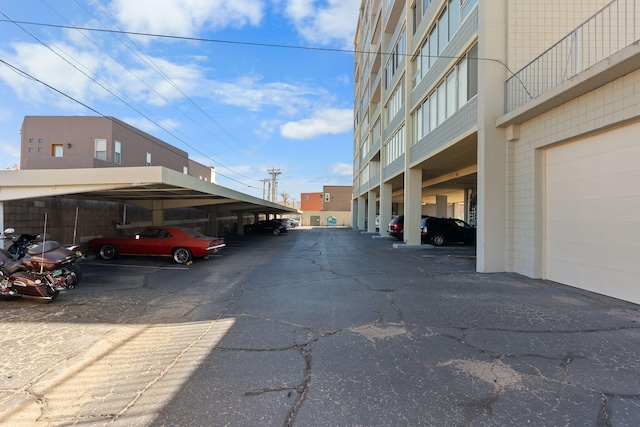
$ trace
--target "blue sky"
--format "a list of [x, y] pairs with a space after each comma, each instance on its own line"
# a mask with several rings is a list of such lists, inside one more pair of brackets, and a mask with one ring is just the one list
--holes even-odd
[[[217, 168], [217, 184], [262, 198], [264, 179], [269, 178], [268, 169], [280, 169], [278, 191], [299, 202], [301, 192], [321, 192], [323, 185], [352, 185], [353, 81], [353, 39], [361, 0], [23, 0], [0, 4], [0, 98], [0, 167], [5, 169], [19, 163], [20, 128], [24, 115], [97, 115], [74, 99], [106, 116], [114, 116], [188, 152], [191, 159]], [[84, 31], [56, 26], [77, 27], [174, 36], [170, 38], [127, 35], [121, 33]], [[15, 70], [24, 72], [46, 84], [34, 81]], [[288, 48], [275, 46], [297, 46], [311, 49]]]

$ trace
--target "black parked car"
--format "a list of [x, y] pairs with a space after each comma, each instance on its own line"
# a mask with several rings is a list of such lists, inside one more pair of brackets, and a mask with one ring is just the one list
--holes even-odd
[[422, 218], [421, 229], [421, 243], [430, 243], [436, 246], [440, 246], [446, 243], [456, 242], [460, 243], [469, 244], [475, 243], [476, 237], [476, 228], [461, 220], [453, 218], [445, 218], [428, 217]]
[[259, 221], [256, 223], [244, 226], [245, 228], [245, 233], [250, 234], [260, 234], [264, 233], [276, 235], [287, 232], [287, 224], [286, 220], [278, 219], [273, 219], [271, 220], [267, 220]]
[[[461, 220], [453, 218], [440, 218], [427, 216], [423, 216], [421, 220], [421, 242], [438, 246], [448, 243], [459, 242], [467, 244], [475, 243], [476, 235], [476, 228]], [[404, 215], [392, 219], [388, 227], [388, 235], [395, 237], [399, 240], [403, 240], [403, 235]]]

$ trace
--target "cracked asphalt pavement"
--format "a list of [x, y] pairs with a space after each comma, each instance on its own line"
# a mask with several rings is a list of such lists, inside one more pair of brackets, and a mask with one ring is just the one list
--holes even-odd
[[24, 299], [0, 299], [3, 332], [0, 338], [0, 425], [17, 426], [500, 426], [640, 426], [640, 306], [550, 282], [508, 273], [476, 274], [474, 249], [462, 246], [393, 249], [396, 241], [345, 228], [294, 229], [282, 236], [230, 236], [221, 254], [183, 267], [166, 260], [129, 257], [110, 262], [85, 261], [83, 283], [48, 305]]

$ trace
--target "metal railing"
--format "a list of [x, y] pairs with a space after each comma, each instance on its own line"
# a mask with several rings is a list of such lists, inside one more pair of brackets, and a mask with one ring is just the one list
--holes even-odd
[[566, 36], [513, 75], [506, 81], [505, 96], [505, 112], [511, 111], [594, 65], [635, 42], [640, 38], [638, 0], [613, 0]]

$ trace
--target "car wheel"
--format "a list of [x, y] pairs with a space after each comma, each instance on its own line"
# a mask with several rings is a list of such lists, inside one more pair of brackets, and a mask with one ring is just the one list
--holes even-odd
[[192, 259], [192, 255], [190, 250], [186, 248], [175, 248], [172, 255], [174, 261], [179, 264], [184, 264], [188, 262]]
[[106, 244], [102, 246], [101, 245], [99, 252], [100, 255], [102, 259], [107, 260], [111, 260], [117, 257], [118, 255], [117, 249], [112, 245], [110, 244]]
[[278, 228], [274, 228], [272, 232], [274, 236], [276, 236], [280, 234], [281, 232], [282, 231]]
[[432, 243], [436, 246], [440, 246], [444, 244], [445, 243], [445, 239], [444, 236], [437, 234], [439, 235], [435, 235], [432, 239]]

